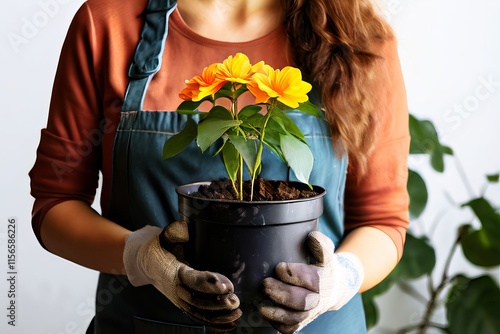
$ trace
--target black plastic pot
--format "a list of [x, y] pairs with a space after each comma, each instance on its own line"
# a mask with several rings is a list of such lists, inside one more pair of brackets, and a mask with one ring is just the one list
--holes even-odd
[[[238, 201], [205, 199], [191, 196], [203, 184], [209, 184], [210, 182], [186, 184], [177, 189], [179, 200], [179, 211], [187, 220], [189, 226], [191, 253], [187, 255], [189, 263], [196, 269], [214, 271], [226, 275], [234, 284], [235, 292], [240, 299], [243, 315], [240, 319], [237, 332], [246, 333], [242, 327], [251, 327], [251, 333], [276, 333], [257, 311], [258, 304], [271, 303], [263, 296], [261, 283], [264, 278], [273, 275], [275, 266], [280, 262], [289, 262], [310, 263], [305, 240], [309, 232], [317, 229], [317, 222], [323, 211], [323, 197], [326, 192], [323, 188], [315, 186], [314, 190], [320, 195], [305, 199], [278, 201]], [[290, 182], [297, 187], [308, 187], [300, 182]]]

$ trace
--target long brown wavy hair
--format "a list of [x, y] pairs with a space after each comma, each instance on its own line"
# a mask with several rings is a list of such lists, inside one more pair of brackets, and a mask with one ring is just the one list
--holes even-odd
[[342, 152], [346, 152], [351, 160], [355, 161], [361, 173], [366, 170], [367, 158], [373, 147], [377, 127], [374, 114], [376, 99], [375, 64], [380, 57], [376, 52], [381, 43], [394, 37], [389, 25], [377, 14], [373, 5], [369, 0], [281, 0], [285, 10], [288, 37], [291, 43], [294, 60], [303, 71], [309, 75], [308, 79], [318, 87], [326, 117], [330, 125], [335, 146]]

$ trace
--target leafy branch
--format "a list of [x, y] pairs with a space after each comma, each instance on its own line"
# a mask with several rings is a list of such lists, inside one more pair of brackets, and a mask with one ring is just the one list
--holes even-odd
[[[449, 251], [438, 284], [433, 283], [433, 273], [437, 271], [435, 250], [427, 236], [416, 237], [410, 232], [408, 233], [403, 256], [395, 270], [380, 284], [363, 294], [367, 325], [372, 328], [378, 321], [378, 311], [375, 301], [376, 297], [386, 292], [393, 286], [398, 285], [405, 294], [425, 304], [425, 313], [418, 323], [399, 329], [398, 334], [415, 333], [424, 334], [432, 327], [444, 333], [459, 334], [479, 333], [484, 334], [500, 334], [500, 319], [497, 314], [500, 307], [500, 287], [488, 273], [472, 279], [460, 273], [451, 276], [450, 271], [451, 263], [458, 249], [462, 250], [464, 257], [473, 265], [484, 268], [494, 268], [500, 266], [500, 214], [485, 196], [487, 187], [500, 182], [500, 174], [487, 175], [480, 197], [474, 198], [473, 188], [460, 165], [457, 165], [463, 183], [472, 199], [466, 203], [458, 204], [457, 208], [471, 210], [480, 227], [473, 227], [474, 220], [470, 224], [457, 225], [456, 231], [457, 236]], [[431, 167], [437, 172], [444, 173], [445, 155], [453, 156], [453, 150], [440, 143], [434, 125], [429, 120], [419, 120], [411, 115], [410, 120], [410, 130], [412, 138], [410, 154], [429, 155]], [[417, 171], [409, 170], [408, 190], [410, 197], [410, 216], [414, 219], [419, 217], [425, 210], [428, 198], [428, 193], [425, 181]], [[415, 290], [408, 281], [426, 277], [429, 289], [427, 298]], [[435, 323], [432, 319], [436, 309], [440, 304], [446, 308], [446, 324]]]

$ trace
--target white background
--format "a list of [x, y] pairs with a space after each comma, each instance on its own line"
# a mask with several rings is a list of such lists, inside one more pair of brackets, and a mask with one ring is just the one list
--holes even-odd
[[[0, 127], [1, 180], [0, 227], [0, 332], [40, 334], [84, 333], [92, 314], [96, 273], [51, 255], [41, 248], [33, 235], [30, 224], [30, 214], [32, 199], [29, 194], [29, 179], [27, 174], [34, 161], [41, 128], [45, 126], [51, 87], [60, 49], [69, 24], [82, 0], [26, 0], [22, 1], [3, 1], [0, 5], [0, 63], [2, 67], [0, 98], [3, 102]], [[413, 168], [420, 170], [431, 187], [430, 204], [422, 218], [412, 223], [412, 229], [416, 234], [432, 232], [431, 238], [438, 250], [438, 268], [442, 266], [458, 224], [470, 221], [471, 217], [467, 210], [454, 209], [452, 202], [461, 203], [479, 194], [484, 185], [484, 174], [500, 172], [500, 157], [498, 145], [500, 141], [500, 45], [498, 33], [500, 29], [500, 0], [384, 0], [384, 13], [395, 29], [399, 39], [401, 60], [407, 86], [410, 111], [418, 117], [431, 119], [439, 129], [442, 141], [454, 149], [458, 160], [446, 159], [447, 169], [441, 176], [430, 170], [426, 159], [411, 159], [410, 163]], [[416, 322], [422, 315], [422, 306], [403, 295], [397, 287], [378, 301], [381, 307], [381, 323], [372, 333], [391, 333], [396, 329]], [[8, 326], [7, 241], [7, 222], [12, 216], [17, 219], [17, 248], [16, 327]], [[458, 253], [452, 264], [453, 271], [476, 275], [481, 271], [467, 264]], [[500, 185], [489, 187], [487, 195], [499, 205]], [[417, 281], [414, 286], [425, 294], [425, 281]], [[466, 186], [459, 172], [460, 167], [470, 186]], [[442, 321], [442, 314], [438, 312], [435, 320]], [[498, 278], [498, 270], [491, 273]]]

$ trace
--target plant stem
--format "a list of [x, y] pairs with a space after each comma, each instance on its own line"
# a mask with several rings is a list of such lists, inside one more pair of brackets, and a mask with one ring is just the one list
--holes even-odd
[[239, 175], [239, 196], [240, 200], [243, 200], [243, 163], [243, 158], [241, 154], [239, 154], [239, 171], [238, 169]]
[[[397, 331], [397, 334], [406, 334], [411, 332], [411, 331], [420, 329], [420, 324], [415, 324], [417, 325], [411, 325], [403, 328]], [[431, 322], [428, 327], [439, 329], [444, 333], [448, 333], [446, 331], [446, 327], [441, 324], [439, 324]]]
[[253, 199], [254, 189], [254, 185], [255, 177], [252, 177], [251, 180], [250, 198], [250, 201], [254, 200]]
[[442, 292], [445, 288], [449, 281], [449, 277], [448, 273], [451, 263], [453, 257], [459, 244], [460, 240], [460, 236], [458, 236], [455, 241], [448, 255], [443, 272], [440, 284], [434, 289], [430, 284], [431, 292], [431, 296], [426, 308], [426, 312], [423, 319], [418, 328], [420, 334], [424, 334], [429, 327], [435, 327], [431, 321], [431, 317], [434, 311], [439, 297]]
[[409, 326], [408, 326], [398, 330], [397, 333], [398, 334], [405, 334], [411, 332], [413, 330], [414, 330], [418, 329], [420, 325], [411, 325]]
[[464, 169], [461, 163], [456, 155], [454, 155], [455, 164], [457, 168], [457, 170], [462, 180], [464, 185], [468, 192], [470, 197], [474, 198], [475, 197], [475, 193], [467, 177]]
[[[240, 153], [238, 156], [239, 163], [238, 164], [238, 175], [237, 177], [238, 189], [233, 185], [235, 189], [240, 200], [243, 200], [243, 175], [244, 165], [243, 158]], [[237, 89], [235, 83], [233, 83], [231, 89], [232, 93], [231, 102], [231, 113], [233, 117], [234, 120], [238, 120], [238, 100], [235, 93]]]
[[436, 217], [431, 224], [431, 225], [428, 232], [427, 233], [428, 236], [431, 237], [433, 236], [438, 227], [438, 226], [449, 211], [451, 209], [446, 208], [444, 209], [442, 209], [436, 216]]
[[399, 288], [404, 292], [420, 302], [425, 305], [428, 303], [427, 299], [410, 285], [406, 283], [402, 282], [401, 282], [399, 283], [398, 284]]
[[253, 200], [254, 184], [254, 182], [256, 177], [257, 171], [261, 163], [264, 142], [265, 132], [267, 125], [268, 122], [271, 116], [271, 112], [274, 105], [271, 105], [268, 109], [264, 121], [264, 123], [261, 130], [259, 144], [257, 152], [255, 164], [254, 169], [252, 172], [251, 179], [251, 196], [250, 200]]

